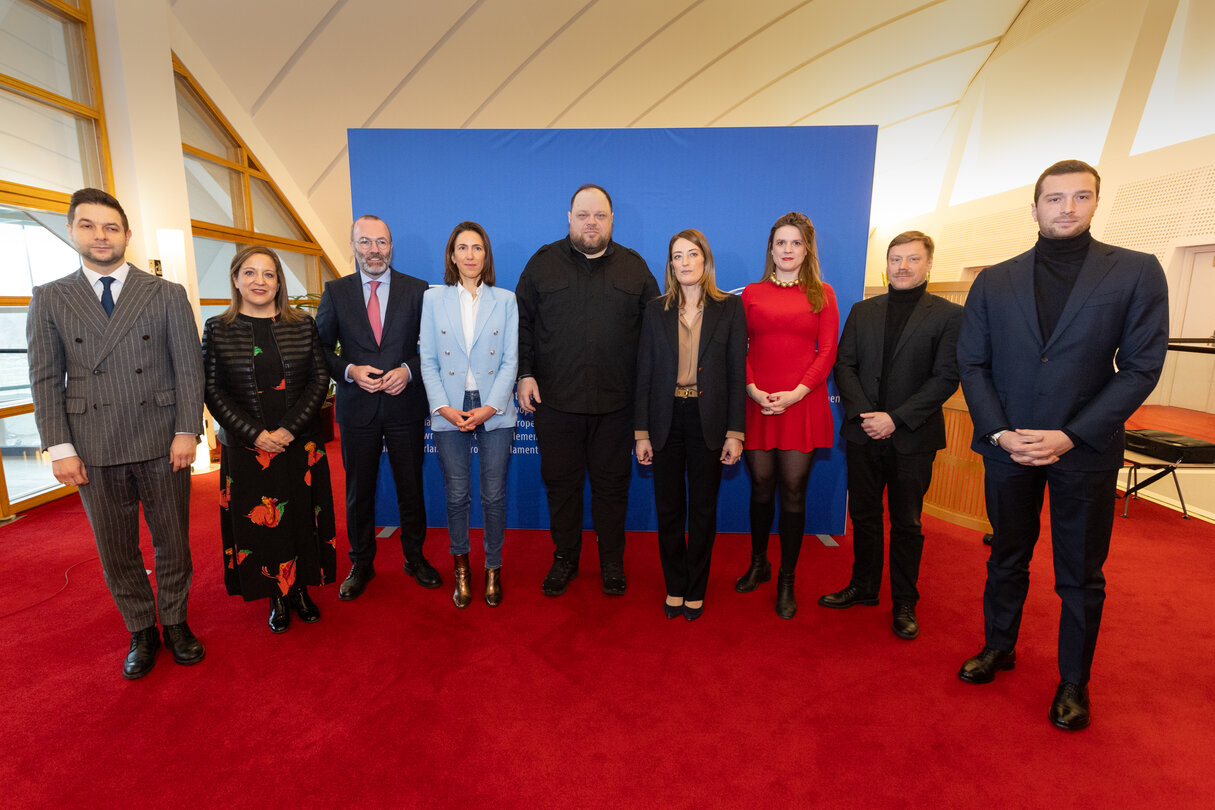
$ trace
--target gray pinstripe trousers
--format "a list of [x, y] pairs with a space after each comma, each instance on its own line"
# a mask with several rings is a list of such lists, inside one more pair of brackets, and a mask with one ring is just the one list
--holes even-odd
[[[134, 632], [155, 625], [158, 614], [161, 625], [172, 625], [186, 621], [187, 598], [192, 577], [192, 561], [189, 544], [190, 469], [173, 472], [168, 456], [141, 462], [108, 466], [86, 466], [89, 483], [78, 488], [95, 538], [106, 583], [129, 631]], [[141, 503], [154, 548], [159, 607], [147, 574], [139, 544], [139, 510]]]

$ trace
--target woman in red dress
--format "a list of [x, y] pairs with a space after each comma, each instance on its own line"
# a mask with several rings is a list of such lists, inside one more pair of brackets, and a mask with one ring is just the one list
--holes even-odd
[[778, 528], [781, 550], [776, 606], [777, 615], [790, 620], [795, 615], [794, 574], [805, 528], [805, 494], [815, 448], [833, 446], [835, 432], [825, 383], [836, 358], [839, 318], [834, 290], [821, 280], [813, 223], [802, 213], [791, 212], [778, 219], [770, 231], [764, 272], [760, 281], [747, 286], [741, 294], [748, 327], [746, 440], [744, 453], [752, 481], [750, 504], [752, 551], [750, 567], [736, 583], [737, 592], [750, 592], [772, 577], [766, 550], [775, 512], [775, 494], [779, 483], [780, 500]]

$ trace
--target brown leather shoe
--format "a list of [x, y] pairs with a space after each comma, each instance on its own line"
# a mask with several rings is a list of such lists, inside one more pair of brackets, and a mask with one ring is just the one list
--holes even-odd
[[469, 554], [463, 554], [453, 555], [454, 565], [454, 571], [453, 575], [454, 581], [453, 600], [456, 607], [462, 609], [466, 608], [472, 601], [471, 580], [471, 574], [469, 566]]
[[485, 570], [485, 589], [484, 598], [487, 605], [491, 607], [496, 607], [501, 604], [502, 598], [502, 594], [500, 576], [500, 567], [498, 568]]

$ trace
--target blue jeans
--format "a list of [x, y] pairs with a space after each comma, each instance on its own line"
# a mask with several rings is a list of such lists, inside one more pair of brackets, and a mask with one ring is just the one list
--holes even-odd
[[[453, 555], [470, 553], [469, 532], [471, 496], [471, 456], [475, 434], [480, 466], [481, 503], [484, 521], [485, 568], [492, 569], [500, 568], [505, 529], [505, 497], [507, 470], [515, 433], [514, 425], [487, 431], [481, 424], [472, 433], [455, 430], [432, 431], [445, 483], [450, 548]], [[479, 391], [466, 391], [462, 410], [466, 412], [481, 406]]]

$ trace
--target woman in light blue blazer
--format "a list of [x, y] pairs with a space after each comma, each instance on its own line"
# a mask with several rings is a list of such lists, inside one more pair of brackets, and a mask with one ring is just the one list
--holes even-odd
[[462, 610], [473, 600], [469, 556], [469, 518], [471, 499], [471, 455], [475, 436], [480, 466], [481, 505], [484, 518], [485, 602], [493, 608], [501, 603], [501, 551], [504, 539], [506, 478], [517, 418], [514, 393], [517, 364], [518, 315], [514, 293], [495, 287], [491, 243], [483, 227], [467, 220], [454, 227], [446, 245], [444, 286], [431, 288], [424, 294], [420, 338], [421, 373], [429, 402], [432, 431], [446, 485], [448, 526], [454, 565], [454, 604]]

